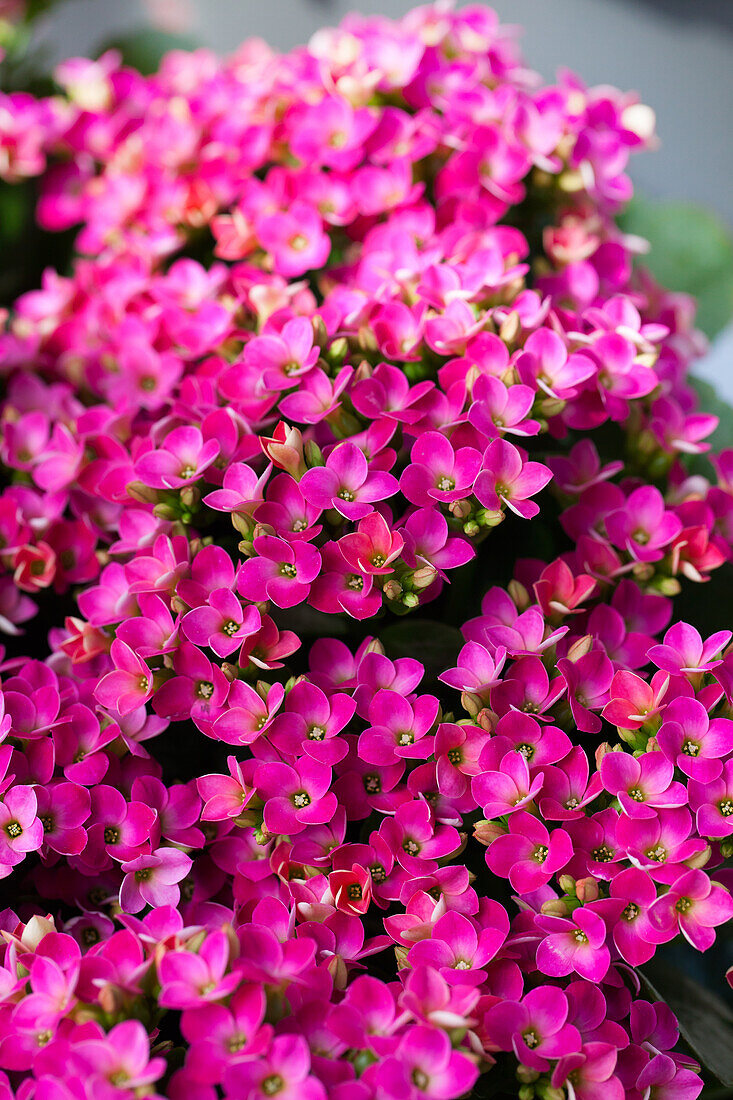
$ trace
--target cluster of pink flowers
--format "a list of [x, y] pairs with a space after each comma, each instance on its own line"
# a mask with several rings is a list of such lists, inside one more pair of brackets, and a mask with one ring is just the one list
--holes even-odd
[[[0, 915], [0, 1100], [217, 1100], [454, 1100], [474, 1088], [548, 1100], [694, 1100], [704, 1084], [666, 1004], [644, 1001], [637, 969], [678, 936], [703, 952], [733, 915], [733, 634], [676, 622], [674, 596], [733, 559], [733, 451], [714, 456], [708, 476], [687, 469], [718, 421], [698, 411], [686, 371], [703, 346], [689, 299], [664, 291], [633, 261], [645, 243], [622, 234], [614, 218], [631, 194], [627, 158], [653, 140], [653, 114], [634, 97], [563, 74], [557, 86], [542, 86], [490, 9], [433, 4], [396, 21], [354, 16], [285, 57], [250, 41], [224, 62], [205, 51], [170, 54], [151, 78], [125, 68], [115, 53], [59, 66], [56, 97], [5, 96], [0, 103], [0, 176], [8, 182], [39, 175], [38, 223], [47, 231], [78, 227], [74, 267], [13, 302], [0, 331], [0, 626], [10, 639], [0, 667], [0, 868], [14, 900]], [[437, 679], [419, 658], [422, 641], [448, 607], [464, 638], [454, 661], [446, 649]], [[414, 642], [397, 655], [380, 624], [404, 614]], [[541, 562], [521, 542], [536, 520], [555, 549]], [[451, 585], [470, 562], [476, 584], [456, 613]], [[20, 657], [40, 622], [49, 646]]]

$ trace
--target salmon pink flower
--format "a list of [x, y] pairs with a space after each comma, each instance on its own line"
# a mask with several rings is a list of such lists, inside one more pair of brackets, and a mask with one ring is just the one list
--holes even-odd
[[362, 574], [386, 575], [392, 572], [392, 563], [401, 554], [404, 544], [404, 539], [400, 533], [392, 530], [383, 516], [378, 512], [373, 512], [358, 522], [357, 531], [343, 536], [339, 541], [339, 546], [346, 561]]
[[621, 669], [614, 674], [610, 687], [610, 699], [603, 709], [602, 716], [608, 721], [623, 729], [639, 729], [649, 720], [661, 712], [664, 706], [663, 700], [669, 687], [669, 675], [661, 670], [654, 674], [649, 685], [637, 675]]

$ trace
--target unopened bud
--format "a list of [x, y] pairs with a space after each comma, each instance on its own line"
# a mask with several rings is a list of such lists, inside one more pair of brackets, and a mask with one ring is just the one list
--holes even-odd
[[534, 1100], [535, 1094], [534, 1088], [532, 1084], [526, 1084], [520, 1086], [517, 1093], [518, 1100]]
[[386, 598], [391, 601], [395, 601], [399, 600], [403, 593], [403, 589], [399, 582], [395, 578], [391, 578], [383, 585], [383, 591]]
[[158, 498], [158, 494], [156, 490], [139, 481], [129, 483], [126, 487], [126, 494], [133, 499], [145, 503], [152, 503], [156, 502]]
[[349, 350], [349, 344], [345, 337], [337, 337], [329, 346], [324, 353], [327, 361], [332, 364], [341, 365], [347, 357]]
[[572, 663], [576, 663], [583, 657], [591, 651], [593, 644], [593, 635], [586, 635], [579, 638], [570, 645], [567, 654], [567, 659]]
[[472, 506], [469, 500], [463, 499], [452, 502], [449, 506], [449, 512], [457, 519], [465, 519], [471, 514]]
[[182, 504], [186, 509], [191, 510], [196, 508], [200, 502], [201, 498], [201, 491], [195, 486], [188, 486], [180, 489], [180, 499]]
[[419, 605], [419, 598], [415, 592], [409, 592], [404, 594], [401, 601], [404, 606], [410, 609], [413, 609]]
[[153, 515], [157, 518], [168, 521], [174, 520], [178, 518], [176, 510], [169, 504], [165, 503], [156, 503], [153, 508]]
[[505, 834], [506, 830], [500, 823], [492, 821], [481, 820], [475, 823], [473, 835], [476, 840], [483, 845], [488, 847], [497, 837]]
[[564, 874], [559, 876], [558, 880], [558, 884], [563, 892], [572, 896], [575, 896], [576, 888], [576, 881], [570, 874]]
[[482, 508], [476, 514], [476, 522], [481, 526], [491, 528], [498, 526], [505, 518], [503, 510], [493, 510]]
[[321, 451], [320, 447], [316, 444], [314, 440], [309, 440], [305, 445], [304, 450], [304, 455], [308, 468], [325, 467], [325, 460]]
[[515, 341], [521, 330], [521, 319], [519, 313], [514, 309], [504, 320], [501, 324], [499, 330], [499, 335], [503, 342], [509, 344]]
[[320, 348], [324, 348], [328, 340], [328, 332], [322, 317], [318, 313], [311, 318], [311, 324], [313, 331], [313, 342]]
[[684, 862], [693, 869], [701, 869], [707, 865], [712, 855], [712, 849], [710, 845], [708, 845], [700, 852], [695, 854]]
[[511, 579], [507, 587], [507, 590], [510, 597], [519, 611], [521, 612], [527, 609], [530, 605], [530, 597], [528, 591], [525, 586], [521, 584], [517, 579]]
[[567, 917], [572, 907], [568, 905], [567, 901], [562, 899], [552, 899], [542, 904], [541, 911], [543, 915], [552, 916]]
[[479, 726], [487, 732], [493, 732], [498, 719], [496, 714], [485, 706], [476, 716], [476, 721]]
[[413, 572], [411, 578], [411, 583], [414, 588], [421, 590], [428, 588], [434, 582], [437, 575], [437, 570], [434, 565], [426, 564]]
[[575, 890], [577, 899], [584, 904], [596, 901], [598, 899], [600, 891], [598, 881], [591, 877], [586, 877], [577, 881]]
[[526, 1085], [531, 1084], [537, 1080], [540, 1075], [538, 1071], [524, 1064], [521, 1064], [517, 1066], [516, 1075], [517, 1079], [522, 1083]]

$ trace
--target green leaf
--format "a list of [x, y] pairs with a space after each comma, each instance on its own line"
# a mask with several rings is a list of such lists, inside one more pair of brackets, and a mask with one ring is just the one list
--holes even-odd
[[656, 202], [637, 196], [619, 220], [623, 232], [643, 237], [650, 242], [651, 250], [641, 261], [664, 286], [693, 295], [698, 301], [698, 325], [711, 338], [727, 324], [733, 316], [733, 236], [723, 221], [705, 207], [683, 202]]
[[464, 640], [459, 630], [442, 622], [410, 616], [400, 622], [394, 623], [379, 632], [379, 637], [385, 648], [387, 655], [391, 658], [410, 656], [420, 661], [425, 666], [427, 678], [434, 678], [441, 672], [455, 664], [456, 658]]
[[161, 31], [153, 28], [148, 28], [120, 36], [106, 42], [103, 48], [98, 51], [100, 54], [111, 48], [121, 51], [123, 63], [146, 75], [150, 75], [158, 70], [162, 57], [171, 50], [195, 50], [199, 44], [193, 37]]
[[647, 992], [653, 1000], [664, 1001], [677, 1017], [681, 1035], [700, 1062], [718, 1078], [723, 1085], [733, 1086], [733, 1014], [728, 1006], [713, 992], [665, 961], [655, 960], [638, 971]]

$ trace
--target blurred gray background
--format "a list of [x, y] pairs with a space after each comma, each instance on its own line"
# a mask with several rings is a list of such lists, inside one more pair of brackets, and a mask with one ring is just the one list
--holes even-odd
[[[529, 65], [551, 81], [558, 67], [572, 67], [588, 84], [609, 83], [625, 90], [636, 90], [657, 112], [660, 149], [633, 159], [631, 173], [638, 189], [649, 197], [696, 201], [714, 210], [733, 228], [733, 143], [730, 126], [733, 109], [733, 0], [490, 0], [504, 22], [523, 26], [523, 46]], [[118, 35], [149, 26], [186, 35], [221, 52], [227, 52], [248, 36], [261, 36], [279, 50], [304, 42], [320, 27], [336, 22], [350, 10], [399, 16], [414, 6], [415, 0], [68, 0], [48, 16], [41, 31], [47, 48], [55, 59], [88, 53]], [[699, 372], [712, 379], [733, 399], [733, 326], [719, 336], [711, 358]]]

